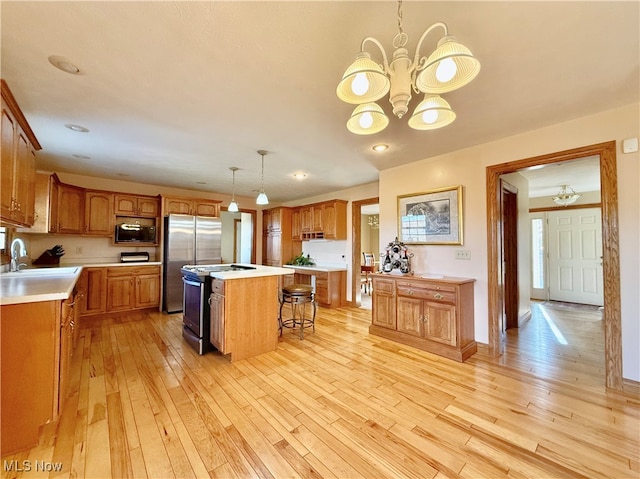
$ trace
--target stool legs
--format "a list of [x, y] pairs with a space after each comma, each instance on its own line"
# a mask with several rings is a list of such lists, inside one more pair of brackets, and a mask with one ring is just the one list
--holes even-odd
[[[291, 295], [283, 294], [280, 303], [280, 307], [278, 320], [279, 332], [281, 337], [283, 328], [288, 328], [293, 329], [299, 327], [299, 336], [301, 340], [304, 339], [304, 329], [310, 327], [315, 333], [315, 318], [317, 310], [317, 306], [313, 295], [303, 296]], [[291, 304], [291, 318], [287, 319], [282, 319], [282, 311], [285, 303]], [[306, 304], [311, 303], [313, 310], [312, 315], [310, 319], [306, 317]]]

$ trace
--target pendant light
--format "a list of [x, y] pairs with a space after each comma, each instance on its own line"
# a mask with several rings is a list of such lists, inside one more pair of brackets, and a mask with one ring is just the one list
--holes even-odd
[[232, 198], [232, 199], [227, 209], [227, 211], [232, 212], [234, 213], [239, 211], [239, 207], [236, 201], [235, 200], [235, 172], [240, 168], [233, 166], [235, 167], [230, 167], [228, 168], [232, 171], [233, 177]]
[[258, 150], [257, 153], [261, 155], [262, 159], [261, 178], [261, 188], [259, 193], [256, 199], [256, 205], [265, 205], [269, 204], [268, 198], [264, 190], [264, 156], [269, 152], [265, 150]]
[[563, 184], [560, 189], [559, 193], [552, 198], [555, 203], [561, 206], [567, 206], [573, 203], [578, 200], [581, 195], [576, 193], [569, 185]]

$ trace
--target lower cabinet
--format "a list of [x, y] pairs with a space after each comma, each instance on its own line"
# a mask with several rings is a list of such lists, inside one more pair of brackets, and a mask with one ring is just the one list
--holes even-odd
[[373, 304], [371, 333], [391, 339], [459, 361], [464, 361], [477, 351], [477, 345], [474, 339], [474, 296], [473, 285], [475, 280], [464, 278], [444, 278], [440, 280], [417, 278], [393, 277], [382, 275], [373, 275]]
[[80, 315], [85, 316], [139, 309], [158, 307], [160, 300], [160, 266], [148, 266], [89, 267], [84, 268], [79, 281], [79, 289], [82, 295], [80, 301]]
[[80, 298], [80, 293], [74, 292], [71, 297], [61, 302], [60, 352], [59, 378], [58, 399], [58, 411], [61, 415], [66, 398], [69, 393], [69, 382], [71, 361], [77, 342], [79, 327], [78, 321], [79, 315], [78, 302]]
[[159, 266], [134, 266], [130, 267], [113, 267], [107, 268], [106, 293], [106, 306], [107, 312], [123, 311], [155, 307], [159, 305], [160, 295], [160, 270]]
[[324, 271], [311, 268], [296, 268], [292, 271], [296, 271], [293, 277], [295, 283], [312, 285], [315, 284], [315, 301], [321, 306], [329, 308], [343, 307], [346, 303], [346, 271], [342, 270], [330, 271]]
[[224, 280], [214, 279], [212, 281], [212, 292], [209, 299], [210, 311], [210, 342], [217, 350], [221, 352], [225, 351], [225, 340], [224, 336], [225, 332], [225, 307], [224, 284]]

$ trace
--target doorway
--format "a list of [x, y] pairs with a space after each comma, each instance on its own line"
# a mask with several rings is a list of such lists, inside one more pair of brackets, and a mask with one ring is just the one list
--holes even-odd
[[517, 188], [501, 178], [501, 209], [502, 239], [500, 248], [504, 305], [503, 310], [504, 318], [502, 322], [503, 326], [502, 335], [509, 329], [518, 327], [519, 319], [518, 261], [518, 248], [517, 244], [518, 234], [517, 224], [518, 220], [518, 192]]
[[502, 241], [500, 175], [511, 173], [533, 166], [556, 163], [597, 154], [599, 158], [601, 185], [603, 263], [603, 274], [607, 281], [604, 287], [604, 300], [603, 319], [605, 335], [605, 367], [606, 387], [622, 390], [622, 362], [620, 300], [620, 276], [618, 231], [615, 227], [618, 218], [616, 155], [615, 141], [593, 145], [487, 167], [487, 206], [488, 226], [487, 231], [488, 253], [488, 305], [489, 327], [489, 351], [491, 355], [498, 356], [504, 352], [504, 318], [502, 313], [504, 305], [504, 285], [501, 270], [501, 258], [499, 246]]
[[362, 293], [360, 285], [360, 281], [361, 277], [360, 273], [361, 269], [362, 247], [362, 211], [366, 206], [379, 204], [379, 198], [377, 197], [352, 202], [352, 259], [351, 298], [350, 305], [356, 307], [360, 307], [362, 303]]

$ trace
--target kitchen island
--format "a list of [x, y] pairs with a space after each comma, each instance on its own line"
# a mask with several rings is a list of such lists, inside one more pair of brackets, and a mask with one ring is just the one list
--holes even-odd
[[278, 343], [278, 317], [281, 276], [292, 274], [290, 270], [284, 268], [255, 265], [245, 265], [256, 269], [236, 271], [217, 271], [209, 273], [211, 284], [211, 293], [208, 299], [210, 307], [210, 342], [221, 353], [229, 356], [230, 361], [237, 361], [275, 350]]

